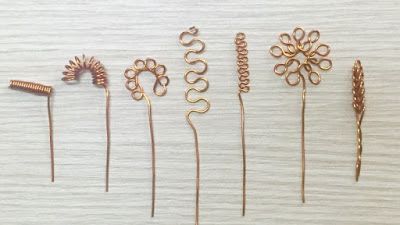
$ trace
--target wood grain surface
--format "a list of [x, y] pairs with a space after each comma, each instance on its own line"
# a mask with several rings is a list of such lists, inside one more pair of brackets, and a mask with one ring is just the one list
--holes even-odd
[[[184, 98], [183, 92], [186, 86], [183, 75], [186, 65], [183, 60], [184, 48], [178, 43], [178, 34], [194, 24], [208, 45], [204, 57], [208, 60], [210, 88], [206, 94], [212, 105], [208, 113], [194, 118], [200, 137], [201, 159], [201, 225], [369, 225], [400, 224], [400, 114], [400, 38], [400, 2], [395, 0], [372, 1], [352, 0], [318, 1], [301, 0], [261, 1], [220, 1], [210, 0], [194, 1], [172, 0], [133, 1], [117, 0], [52, 1], [48, 0], [14, 1], [0, 0], [0, 224], [11, 225], [179, 225], [194, 224], [195, 163], [192, 133], [184, 118], [184, 112], [189, 107]], [[306, 116], [306, 149], [307, 153], [306, 184], [306, 205], [300, 202], [300, 132], [301, 88], [289, 86], [272, 72], [273, 66], [280, 61], [269, 56], [268, 47], [276, 43], [280, 32], [290, 32], [295, 26], [321, 30], [321, 40], [331, 46], [332, 70], [322, 74], [322, 83], [317, 86], [308, 85]], [[124, 86], [123, 72], [136, 58], [154, 57], [158, 62], [166, 65], [171, 82], [166, 96], [160, 98], [152, 95], [157, 157], [157, 191], [156, 216], [150, 219], [151, 187], [151, 149], [145, 102], [134, 102]], [[112, 127], [110, 193], [104, 193], [105, 139], [104, 91], [92, 85], [90, 76], [85, 74], [78, 85], [67, 85], [61, 81], [63, 68], [72, 57], [83, 53], [96, 56], [107, 68], [110, 80]], [[239, 30], [247, 34], [252, 91], [244, 96], [247, 120], [248, 169], [248, 206], [246, 218], [241, 217], [241, 169], [240, 116], [237, 89], [234, 37]], [[363, 125], [364, 143], [363, 163], [360, 180], [357, 184], [354, 177], [356, 130], [351, 91], [351, 69], [355, 58], [361, 59], [365, 70], [366, 112]], [[53, 185], [50, 180], [46, 98], [10, 90], [7, 86], [10, 79], [34, 81], [54, 86], [55, 94], [53, 103], [56, 157], [56, 181]], [[152, 79], [143, 78], [146, 91], [151, 89]]]

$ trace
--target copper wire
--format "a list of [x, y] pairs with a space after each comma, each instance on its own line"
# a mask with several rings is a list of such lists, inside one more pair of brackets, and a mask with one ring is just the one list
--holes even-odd
[[[192, 58], [188, 56], [191, 54], [200, 54], [204, 52], [205, 48], [205, 44], [202, 40], [198, 39], [198, 34], [199, 30], [194, 26], [183, 32], [179, 35], [179, 40], [182, 46], [188, 47], [184, 54], [184, 59], [187, 64], [194, 65], [198, 64], [202, 66], [202, 69], [198, 69], [192, 68], [187, 70], [184, 75], [184, 79], [188, 85], [188, 87], [185, 92], [185, 98], [187, 102], [193, 104], [203, 102], [204, 106], [200, 108], [193, 108], [189, 109], [186, 113], [186, 119], [191, 128], [193, 132], [195, 144], [196, 168], [196, 183], [195, 218], [195, 225], [199, 225], [199, 218], [200, 182], [200, 158], [199, 139], [197, 130], [195, 126], [190, 117], [192, 113], [205, 114], [210, 108], [210, 102], [205, 98], [200, 96], [198, 97], [191, 96], [191, 92], [198, 93], [202, 93], [207, 91], [209, 86], [209, 82], [203, 75], [207, 72], [208, 66], [206, 59], [196, 58]], [[191, 47], [196, 44], [201, 46], [197, 49]], [[185, 40], [186, 35], [190, 37], [190, 40]]]
[[[272, 56], [278, 58], [283, 57], [287, 59], [284, 63], [276, 64], [273, 72], [279, 76], [284, 76], [287, 84], [291, 86], [296, 86], [302, 82], [302, 97], [301, 120], [301, 156], [302, 160], [301, 169], [302, 178], [301, 185], [301, 194], [302, 202], [305, 203], [305, 131], [305, 117], [306, 95], [306, 90], [305, 77], [307, 76], [310, 83], [317, 85], [320, 83], [321, 79], [320, 73], [315, 70], [319, 70], [328, 71], [332, 66], [332, 61], [326, 58], [330, 52], [330, 47], [325, 44], [318, 43], [320, 36], [319, 31], [315, 30], [310, 31], [308, 34], [301, 27], [296, 27], [293, 31], [291, 35], [287, 33], [283, 33], [279, 35], [280, 45], [272, 45], [269, 52]], [[301, 54], [304, 58], [301, 62]]]
[[97, 86], [104, 88], [105, 92], [106, 104], [106, 133], [107, 137], [106, 158], [106, 166], [105, 187], [105, 191], [108, 192], [109, 190], [109, 179], [110, 157], [110, 93], [107, 86], [107, 73], [105, 68], [102, 63], [93, 57], [89, 58], [82, 54], [82, 58], [75, 56], [73, 60], [70, 60], [68, 65], [65, 66], [66, 69], [63, 73], [64, 77], [61, 79], [66, 82], [79, 80], [80, 75], [86, 71], [90, 72], [92, 76], [92, 83]]
[[19, 90], [39, 95], [43, 96], [47, 96], [47, 106], [49, 126], [49, 135], [50, 149], [51, 171], [51, 182], [55, 182], [55, 171], [54, 166], [55, 168], [54, 151], [53, 130], [52, 112], [51, 109], [51, 97], [53, 90], [54, 89], [50, 86], [45, 85], [37, 83], [17, 80], [11, 80], [10, 83], [9, 87], [12, 89]]
[[154, 135], [153, 121], [152, 116], [152, 104], [150, 99], [145, 93], [143, 88], [140, 84], [139, 79], [139, 75], [143, 72], [149, 72], [153, 74], [156, 78], [153, 88], [154, 94], [158, 96], [162, 96], [166, 95], [167, 91], [167, 87], [169, 83], [169, 79], [166, 74], [167, 68], [163, 65], [159, 64], [153, 59], [147, 58], [149, 59], [143, 60], [139, 59], [135, 60], [132, 66], [126, 69], [124, 75], [127, 80], [125, 84], [126, 87], [131, 93], [132, 98], [137, 101], [144, 99], [146, 100], [148, 108], [148, 119], [150, 131], [151, 140], [152, 156], [152, 194], [151, 213], [151, 217], [154, 217], [155, 209], [156, 187], [156, 155]]
[[363, 68], [361, 64], [360, 60], [356, 60], [353, 67], [353, 73], [352, 77], [353, 83], [353, 107], [355, 111], [357, 131], [357, 140], [356, 153], [357, 157], [356, 159], [355, 174], [355, 178], [357, 182], [359, 179], [361, 168], [361, 163], [362, 149], [363, 151], [362, 144], [362, 135], [361, 124], [364, 116], [365, 108], [365, 96], [364, 79], [364, 75]]
[[248, 54], [246, 38], [245, 34], [240, 32], [236, 36], [235, 41], [237, 56], [237, 70], [239, 83], [238, 88], [238, 96], [240, 104], [241, 120], [241, 131], [242, 153], [243, 172], [242, 185], [242, 216], [245, 216], [246, 208], [246, 173], [247, 175], [246, 168], [246, 153], [245, 130], [245, 113], [243, 101], [241, 93], [245, 93], [249, 92], [250, 88], [249, 83], [250, 83], [248, 65]]

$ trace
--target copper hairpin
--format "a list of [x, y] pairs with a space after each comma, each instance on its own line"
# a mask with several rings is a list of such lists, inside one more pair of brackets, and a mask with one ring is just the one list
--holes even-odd
[[245, 216], [246, 206], [246, 153], [245, 130], [245, 112], [242, 98], [241, 93], [245, 93], [249, 92], [250, 88], [249, 84], [250, 82], [249, 76], [248, 54], [246, 38], [245, 34], [240, 32], [236, 36], [235, 41], [237, 56], [237, 69], [239, 85], [238, 86], [238, 96], [240, 104], [241, 120], [241, 133], [242, 155], [243, 172], [242, 183], [242, 216]]
[[363, 118], [365, 110], [365, 96], [364, 79], [364, 75], [363, 68], [361, 64], [360, 60], [356, 60], [353, 67], [352, 83], [353, 87], [352, 91], [353, 93], [353, 107], [355, 111], [357, 131], [357, 141], [356, 154], [357, 154], [355, 170], [355, 178], [357, 182], [359, 179], [361, 168], [362, 145], [362, 134], [361, 125]]
[[[305, 76], [307, 76], [310, 83], [317, 85], [320, 83], [321, 79], [319, 72], [316, 72], [316, 68], [325, 71], [331, 69], [332, 65], [332, 61], [326, 58], [330, 52], [330, 47], [325, 44], [318, 43], [320, 36], [319, 31], [315, 30], [310, 31], [308, 34], [300, 27], [296, 27], [293, 31], [291, 35], [287, 33], [282, 33], [279, 37], [281, 45], [273, 45], [270, 49], [270, 54], [274, 57], [278, 58], [283, 57], [287, 59], [284, 63], [276, 64], [274, 68], [274, 73], [280, 76], [285, 76], [286, 83], [291, 86], [297, 86], [301, 81], [303, 90], [302, 95], [301, 145], [302, 161], [301, 172], [302, 170], [301, 194], [303, 204], [305, 201], [305, 137], [304, 133], [305, 125], [305, 115], [306, 89]], [[301, 63], [299, 55], [303, 56], [304, 59]]]
[[53, 130], [53, 126], [51, 108], [51, 96], [53, 92], [53, 88], [51, 86], [47, 86], [42, 84], [31, 82], [15, 80], [11, 80], [9, 86], [11, 89], [20, 90], [43, 96], [47, 96], [48, 119], [49, 123], [49, 137], [50, 147], [51, 169], [51, 181], [53, 182], [55, 181], [54, 162], [54, 151]]
[[79, 77], [83, 72], [88, 71], [92, 74], [92, 83], [97, 86], [104, 88], [105, 92], [106, 102], [106, 131], [107, 139], [106, 162], [105, 192], [108, 192], [109, 188], [109, 178], [110, 156], [110, 117], [109, 113], [110, 109], [110, 94], [107, 85], [108, 81], [107, 80], [107, 73], [103, 65], [98, 60], [93, 57], [88, 58], [84, 55], [80, 58], [75, 56], [73, 60], [70, 60], [68, 65], [65, 66], [66, 70], [63, 73], [64, 77], [61, 79], [66, 82], [79, 80]]
[[[188, 47], [184, 54], [184, 59], [187, 64], [194, 65], [198, 64], [202, 66], [202, 69], [198, 69], [192, 68], [187, 70], [184, 75], [184, 78], [187, 84], [189, 85], [185, 92], [185, 98], [188, 103], [193, 103], [203, 102], [205, 105], [201, 108], [195, 108], [189, 109], [186, 113], [186, 119], [188, 123], [193, 131], [194, 138], [195, 144], [196, 166], [196, 193], [195, 216], [195, 225], [199, 225], [199, 209], [200, 187], [200, 157], [199, 142], [198, 133], [196, 128], [190, 117], [192, 113], [196, 113], [201, 114], [205, 113], [209, 110], [210, 106], [208, 99], [201, 97], [196, 97], [191, 95], [191, 92], [198, 93], [202, 93], [207, 91], [209, 86], [208, 80], [203, 76], [207, 71], [208, 67], [206, 59], [196, 58], [189, 58], [189, 54], [200, 54], [204, 52], [205, 48], [205, 44], [202, 40], [198, 39], [198, 29], [195, 27], [191, 27], [186, 31], [182, 32], [179, 37], [179, 40], [182, 46]], [[197, 49], [189, 48], [197, 44], [201, 46]], [[184, 40], [187, 35], [191, 38], [188, 40]]]
[[127, 80], [125, 85], [128, 90], [131, 91], [131, 95], [134, 100], [139, 101], [145, 98], [147, 103], [148, 111], [148, 120], [149, 124], [151, 141], [152, 153], [152, 196], [151, 217], [154, 217], [155, 206], [156, 190], [156, 156], [153, 126], [152, 113], [152, 104], [150, 99], [145, 93], [143, 88], [140, 84], [139, 79], [139, 75], [143, 72], [149, 72], [153, 74], [156, 78], [153, 88], [154, 94], [158, 96], [162, 96], [166, 95], [167, 91], [167, 87], [169, 83], [169, 79], [166, 73], [167, 70], [165, 66], [157, 63], [154, 59], [147, 58], [146, 60], [139, 59], [135, 60], [132, 66], [126, 69], [124, 75]]

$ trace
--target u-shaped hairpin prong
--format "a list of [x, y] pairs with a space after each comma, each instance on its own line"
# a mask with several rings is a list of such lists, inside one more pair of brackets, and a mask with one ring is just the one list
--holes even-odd
[[73, 60], [70, 60], [68, 65], [65, 66], [66, 70], [63, 72], [64, 77], [61, 79], [66, 82], [78, 80], [80, 75], [85, 71], [89, 71], [92, 76], [92, 83], [97, 86], [104, 88], [105, 92], [106, 102], [106, 131], [107, 139], [106, 162], [105, 192], [108, 192], [109, 188], [109, 179], [110, 157], [110, 95], [108, 87], [107, 73], [105, 68], [102, 63], [93, 57], [88, 58], [84, 55], [80, 58], [75, 56]]
[[137, 59], [132, 66], [126, 69], [124, 75], [127, 80], [125, 84], [126, 88], [131, 91], [131, 95], [134, 100], [139, 101], [144, 98], [146, 100], [148, 108], [148, 119], [150, 131], [152, 152], [152, 198], [151, 213], [151, 217], [154, 217], [155, 209], [156, 187], [156, 156], [154, 136], [154, 132], [152, 116], [152, 104], [150, 99], [145, 93], [143, 88], [140, 84], [139, 79], [139, 75], [143, 72], [149, 72], [153, 74], [156, 78], [153, 88], [154, 94], [158, 96], [162, 96], [166, 95], [167, 91], [167, 87], [169, 83], [169, 79], [166, 73], [167, 70], [165, 66], [157, 63], [154, 59], [147, 58], [146, 60]]
[[[296, 26], [291, 35], [285, 33], [280, 35], [280, 45], [275, 45], [271, 46], [269, 51], [272, 56], [276, 58], [284, 57], [287, 61], [275, 65], [274, 69], [274, 73], [279, 76], [285, 76], [286, 83], [291, 86], [296, 86], [302, 83], [302, 97], [301, 120], [301, 156], [302, 160], [301, 171], [302, 176], [301, 187], [301, 194], [302, 202], [305, 203], [305, 131], [304, 133], [305, 125], [306, 83], [306, 76], [312, 84], [317, 85], [320, 83], [321, 79], [320, 73], [315, 70], [330, 70], [332, 66], [332, 60], [325, 58], [330, 52], [329, 46], [325, 44], [318, 44], [317, 42], [320, 37], [319, 31], [313, 30], [307, 34], [302, 28]], [[303, 55], [304, 60], [301, 62], [301, 58], [297, 55]]]
[[42, 84], [31, 82], [16, 80], [11, 80], [10, 82], [10, 86], [9, 86], [11, 89], [20, 90], [40, 95], [47, 96], [48, 121], [49, 123], [49, 137], [50, 147], [51, 169], [51, 181], [54, 182], [55, 180], [55, 171], [54, 166], [55, 168], [54, 155], [54, 151], [53, 130], [52, 112], [51, 107], [51, 96], [53, 93], [53, 89], [51, 86], [47, 86]]

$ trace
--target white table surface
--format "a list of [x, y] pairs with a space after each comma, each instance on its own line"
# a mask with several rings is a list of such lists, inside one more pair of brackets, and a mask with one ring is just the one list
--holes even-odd
[[[178, 34], [193, 24], [200, 28], [200, 34], [207, 44], [205, 56], [209, 63], [210, 90], [205, 94], [210, 100], [213, 107], [207, 114], [194, 118], [200, 137], [202, 179], [201, 184], [201, 224], [216, 225], [304, 225], [333, 225], [400, 224], [400, 153], [399, 148], [400, 128], [400, 53], [400, 2], [395, 0], [375, 1], [347, 0], [325, 1], [217, 1], [213, 0], [191, 1], [122, 1], [69, 1], [12, 1], [0, 0], [0, 224], [15, 225], [95, 225], [151, 225], [179, 225], [194, 224], [195, 163], [192, 133], [184, 118], [184, 112], [188, 107], [183, 96], [185, 86], [183, 75], [186, 65], [182, 59], [184, 49], [178, 42]], [[307, 150], [306, 205], [300, 202], [300, 124], [301, 88], [288, 86], [271, 71], [277, 61], [266, 52], [281, 32], [290, 32], [295, 26], [321, 30], [321, 41], [331, 45], [332, 71], [322, 74], [322, 83], [317, 86], [308, 85], [306, 120], [306, 146]], [[137, 58], [153, 57], [159, 62], [166, 65], [171, 82], [167, 96], [160, 98], [152, 96], [158, 166], [156, 217], [150, 219], [151, 178], [150, 143], [145, 102], [133, 102], [124, 86], [123, 71]], [[89, 74], [82, 76], [80, 85], [66, 85], [61, 80], [63, 67], [73, 56], [83, 54], [96, 56], [108, 69], [112, 99], [111, 117], [112, 132], [110, 193], [104, 193], [105, 131], [103, 90], [92, 86]], [[241, 218], [241, 158], [238, 99], [236, 95], [237, 85], [233, 39], [238, 31], [246, 32], [248, 39], [252, 90], [244, 96], [247, 113], [248, 178], [248, 200], [247, 217]], [[351, 100], [351, 68], [356, 57], [361, 59], [365, 70], [366, 112], [363, 125], [364, 139], [363, 163], [360, 182], [354, 182], [355, 142], [355, 120]], [[56, 156], [56, 181], [53, 185], [49, 179], [49, 160], [46, 98], [7, 89], [9, 79], [20, 79], [53, 85], [56, 90], [53, 103]], [[151, 86], [151, 79], [145, 79], [147, 91]]]

